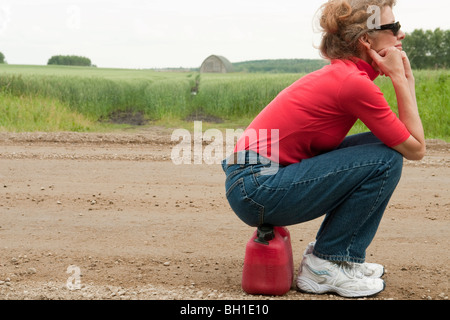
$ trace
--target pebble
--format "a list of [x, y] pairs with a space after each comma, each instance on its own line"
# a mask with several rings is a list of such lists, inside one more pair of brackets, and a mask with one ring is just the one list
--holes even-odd
[[34, 268], [28, 268], [27, 273], [30, 274], [36, 274], [37, 270]]
[[438, 295], [439, 297], [439, 298], [443, 299], [448, 300], [448, 296], [443, 292]]

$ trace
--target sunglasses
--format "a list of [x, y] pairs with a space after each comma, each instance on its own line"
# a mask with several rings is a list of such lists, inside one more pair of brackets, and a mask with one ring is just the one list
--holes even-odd
[[401, 26], [400, 22], [395, 22], [397, 23], [382, 25], [374, 30], [373, 31], [387, 30], [391, 30], [393, 32], [394, 36], [397, 36], [401, 28]]

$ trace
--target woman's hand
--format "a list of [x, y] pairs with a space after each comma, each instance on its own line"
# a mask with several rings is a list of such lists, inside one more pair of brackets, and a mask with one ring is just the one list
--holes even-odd
[[408, 80], [414, 80], [414, 77], [410, 62], [410, 61], [405, 51], [401, 51], [403, 63], [405, 71], [405, 75]]
[[406, 76], [406, 69], [410, 69], [407, 71], [412, 75], [411, 66], [410, 68], [409, 60], [404, 52], [399, 50], [395, 47], [389, 47], [377, 52], [369, 47], [367, 51], [369, 55], [373, 61], [374, 67], [379, 70], [380, 73], [391, 78], [398, 76]]

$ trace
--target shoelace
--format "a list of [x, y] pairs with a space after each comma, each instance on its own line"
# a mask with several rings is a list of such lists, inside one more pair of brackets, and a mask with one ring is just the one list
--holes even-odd
[[361, 263], [353, 263], [354, 268], [356, 268], [366, 276], [369, 276], [369, 272], [370, 274], [370, 275], [374, 272], [368, 268], [367, 267], [365, 264]]
[[361, 279], [365, 277], [364, 273], [362, 269], [362, 265], [356, 263], [346, 262], [341, 262], [337, 263], [341, 272], [345, 273], [348, 277], [353, 278], [357, 278]]

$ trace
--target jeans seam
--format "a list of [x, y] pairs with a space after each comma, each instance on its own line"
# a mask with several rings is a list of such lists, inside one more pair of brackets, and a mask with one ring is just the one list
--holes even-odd
[[365, 259], [358, 258], [352, 257], [347, 257], [348, 258], [346, 261], [345, 257], [346, 258], [345, 256], [339, 255], [328, 255], [322, 254], [318, 252], [315, 250], [313, 250], [313, 254], [318, 257], [325, 260], [334, 261], [338, 261], [340, 262], [345, 261], [357, 263], [364, 263]]
[[[264, 213], [265, 209], [264, 206], [255, 201], [250, 197], [249, 197], [245, 187], [244, 179], [242, 177], [242, 187], [244, 194], [245, 197], [244, 200], [249, 202], [257, 207], [258, 211], [258, 217], [259, 223], [261, 226], [264, 222]], [[251, 175], [253, 180], [255, 180], [252, 173]]]
[[[357, 236], [362, 225], [364, 225], [374, 212], [374, 210], [378, 203], [385, 187], [386, 182], [388, 179], [390, 175], [391, 165], [388, 165], [387, 170], [386, 168], [385, 174], [382, 181], [382, 185], [380, 187], [379, 191], [375, 200], [369, 212], [366, 216], [366, 219], [361, 223], [353, 234], [352, 239], [351, 237], [350, 245], [347, 249], [347, 252], [351, 246], [352, 247], [354, 240]], [[361, 258], [363, 263], [365, 259]], [[383, 164], [387, 164], [389, 163], [385, 163]]]
[[259, 188], [260, 186], [260, 185], [256, 178], [258, 173], [259, 172], [254, 172], [253, 167], [252, 165], [251, 170], [251, 177], [256, 187]]
[[235, 177], [235, 176], [239, 174], [244, 170], [242, 169], [239, 169], [235, 170], [226, 177], [226, 181], [228, 181]]
[[312, 179], [308, 179], [300, 181], [295, 182], [290, 184], [289, 187], [278, 187], [274, 188], [264, 185], [259, 186], [266, 189], [267, 190], [277, 190], [281, 191], [283, 190], [287, 190], [291, 187], [309, 183], [317, 181], [339, 173], [359, 168], [369, 166], [385, 164], [385, 162], [383, 161], [378, 161], [380, 162], [376, 162], [364, 164], [360, 164], [356, 166], [354, 166], [350, 168], [341, 169], [336, 171], [330, 172], [327, 174], [323, 176], [317, 177]]
[[240, 178], [234, 182], [228, 189], [226, 192], [226, 197], [228, 197], [231, 192], [235, 189], [238, 184], [243, 182], [243, 178]]

